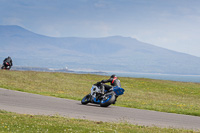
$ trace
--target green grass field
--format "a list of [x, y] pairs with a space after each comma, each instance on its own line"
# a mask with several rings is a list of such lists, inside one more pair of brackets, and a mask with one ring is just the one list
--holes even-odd
[[0, 132], [17, 133], [23, 133], [21, 132], [28, 133], [59, 133], [111, 133], [162, 133], [193, 133], [196, 131], [188, 130], [174, 129], [170, 129], [154, 127], [149, 127], [133, 125], [126, 123], [114, 123], [100, 122], [102, 121], [97, 122], [85, 120], [69, 118], [66, 118], [58, 116], [42, 116], [34, 115], [20, 114], [12, 113], [0, 110]]
[[[191, 115], [200, 116], [200, 83], [189, 83], [169, 81], [138, 78], [133, 78], [119, 77], [123, 88], [125, 89], [125, 94], [119, 97], [117, 103], [114, 105], [118, 106], [134, 108], [142, 109], [159, 111], [164, 112], [170, 112], [174, 113]], [[43, 72], [21, 71], [4, 71], [0, 70], [0, 87], [15, 90], [33, 93], [38, 94], [58, 97], [76, 100], [81, 100], [86, 94], [90, 93], [90, 89], [93, 84], [109, 77], [97, 75], [85, 74], [58, 73]]]
[[[125, 94], [119, 97], [116, 106], [120, 106], [134, 108], [176, 113], [183, 114], [200, 116], [200, 83], [189, 83], [169, 81], [137, 78], [133, 78], [119, 77], [121, 81], [122, 86], [125, 90]], [[120, 133], [127, 132], [135, 133], [142, 132], [154, 133], [161, 132], [169, 132], [173, 133], [180, 132], [194, 132], [196, 131], [188, 130], [169, 129], [154, 127], [149, 127], [133, 125], [126, 123], [115, 123], [97, 122], [70, 118], [66, 118], [58, 116], [40, 116], [21, 114], [11, 113], [4, 111], [0, 111], [0, 132], [86, 132], [100, 132], [114, 132]], [[38, 94], [51, 96], [70, 99], [81, 100], [86, 94], [90, 93], [90, 89], [93, 84], [109, 77], [105, 76], [86, 74], [57, 73], [42, 72], [22, 71], [6, 71], [0, 70], [0, 87], [9, 89]]]

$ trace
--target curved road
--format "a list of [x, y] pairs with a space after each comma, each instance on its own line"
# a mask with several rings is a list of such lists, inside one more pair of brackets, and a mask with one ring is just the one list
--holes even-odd
[[128, 108], [112, 106], [105, 108], [93, 104], [83, 105], [78, 101], [65, 99], [46, 96], [16, 91], [4, 89], [0, 88], [0, 110], [6, 110], [11, 112], [15, 112], [24, 114], [47, 115], [53, 115], [58, 114], [62, 116], [69, 117], [99, 121], [116, 122], [128, 122], [134, 124], [149, 126], [154, 126], [172, 128], [180, 128], [189, 129], [200, 130], [200, 117], [185, 115], [152, 111], [136, 109], [132, 108]]

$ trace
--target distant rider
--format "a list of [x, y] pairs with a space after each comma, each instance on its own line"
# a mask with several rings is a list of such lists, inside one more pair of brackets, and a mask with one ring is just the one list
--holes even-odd
[[8, 57], [4, 59], [3, 64], [3, 65], [5, 68], [9, 67], [9, 70], [13, 64], [12, 61], [12, 60], [10, 56], [8, 56]]

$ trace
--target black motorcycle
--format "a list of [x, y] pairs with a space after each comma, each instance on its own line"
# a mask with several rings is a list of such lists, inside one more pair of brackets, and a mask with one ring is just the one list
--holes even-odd
[[2, 65], [1, 69], [10, 70], [11, 69], [11, 65], [7, 62], [6, 62]]

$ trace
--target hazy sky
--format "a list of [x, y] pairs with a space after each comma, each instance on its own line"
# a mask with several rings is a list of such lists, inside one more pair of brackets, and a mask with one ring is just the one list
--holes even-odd
[[200, 0], [0, 0], [0, 25], [18, 25], [36, 33], [56, 37], [102, 37], [119, 35], [122, 36], [135, 38], [140, 41], [145, 42], [166, 48], [198, 56], [200, 57]]

